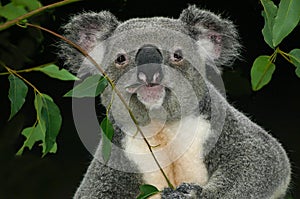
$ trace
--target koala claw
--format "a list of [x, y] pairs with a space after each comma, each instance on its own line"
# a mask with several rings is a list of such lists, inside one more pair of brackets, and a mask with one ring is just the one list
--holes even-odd
[[183, 183], [180, 185], [174, 190], [170, 188], [166, 188], [162, 191], [161, 198], [164, 199], [199, 199], [202, 191], [202, 189], [199, 185], [195, 184], [194, 184]]

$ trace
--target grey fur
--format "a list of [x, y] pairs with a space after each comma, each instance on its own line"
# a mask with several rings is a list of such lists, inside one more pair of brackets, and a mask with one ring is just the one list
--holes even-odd
[[[95, 46], [98, 41], [106, 39], [118, 25], [118, 22], [114, 15], [106, 11], [98, 13], [91, 12], [87, 13], [83, 13], [79, 15], [73, 16], [70, 22], [63, 27], [65, 33], [65, 37], [82, 47], [82, 48], [88, 52]], [[71, 46], [64, 43], [59, 44], [61, 50], [59, 51], [58, 56], [65, 60], [65, 64], [72, 72], [78, 72], [79, 67], [81, 62], [83, 61], [84, 57], [81, 53], [76, 50]]]
[[[129, 95], [124, 89], [127, 85], [135, 83], [136, 65], [134, 58], [138, 49], [148, 42], [157, 46], [161, 51], [164, 58], [164, 78], [162, 82], [166, 87], [166, 94], [162, 106], [166, 112], [166, 122], [178, 121], [183, 117], [191, 115], [202, 116], [211, 123], [211, 134], [204, 144], [204, 158], [209, 178], [207, 183], [203, 186], [195, 184], [182, 183], [175, 191], [167, 188], [162, 191], [161, 197], [165, 199], [169, 198], [238, 199], [244, 198], [263, 199], [280, 198], [284, 196], [289, 184], [291, 172], [288, 158], [284, 150], [279, 143], [264, 130], [230, 105], [213, 83], [209, 81], [208, 73], [205, 67], [215, 70], [213, 66], [230, 65], [238, 55], [239, 47], [237, 32], [233, 24], [208, 11], [198, 9], [194, 5], [184, 10], [178, 19], [172, 19], [160, 17], [138, 19], [133, 19], [120, 23], [110, 12], [90, 13], [85, 13], [74, 16], [70, 22], [64, 27], [67, 37], [76, 42], [89, 52], [103, 67], [111, 78], [114, 79], [124, 98], [129, 100], [129, 105], [141, 126], [149, 125], [150, 119], [150, 112], [135, 95]], [[107, 166], [100, 162], [101, 154], [100, 146], [83, 180], [74, 197], [75, 198], [133, 198], [137, 196], [139, 186], [143, 183], [142, 174], [136, 173], [127, 173], [111, 169], [115, 166], [127, 167], [123, 170], [131, 169], [138, 171], [136, 165], [123, 154], [113, 148], [112, 156]], [[82, 75], [88, 73], [98, 73], [94, 66], [88, 63], [77, 51], [65, 44], [61, 44], [60, 56], [65, 60], [65, 64], [73, 71], [78, 72]], [[113, 143], [122, 148], [122, 141], [126, 135], [121, 129], [126, 125], [126, 111], [121, 103], [115, 103], [113, 108], [119, 110], [111, 117], [117, 135], [113, 138]], [[187, 59], [177, 65], [170, 61], [170, 52], [173, 52], [174, 43], [181, 47]], [[123, 68], [116, 68], [114, 61], [116, 54], [120, 52], [120, 48], [126, 52], [130, 63]], [[108, 87], [101, 96], [102, 103], [107, 107], [110, 102], [112, 90]], [[194, 98], [186, 87], [178, 86], [178, 82], [185, 86], [185, 82], [192, 87]], [[223, 128], [219, 129], [222, 111], [225, 117]], [[181, 34], [187, 35], [194, 40], [183, 40]], [[182, 111], [179, 105], [186, 107]], [[93, 51], [100, 44], [99, 50]], [[174, 32], [180, 33], [179, 35], [170, 33]], [[165, 33], [169, 37], [163, 37]], [[121, 119], [117, 119], [118, 113]], [[198, 47], [202, 54], [197, 51]], [[83, 68], [78, 69], [82, 64]], [[185, 79], [180, 79], [182, 75]]]
[[231, 65], [238, 56], [238, 52], [240, 47], [238, 40], [238, 35], [235, 27], [232, 22], [224, 19], [222, 19], [218, 16], [208, 11], [199, 9], [195, 6], [191, 6], [184, 10], [180, 16], [180, 19], [188, 25], [187, 27], [192, 34], [192, 35], [196, 40], [200, 31], [196, 28], [204, 27], [210, 30], [215, 31], [222, 36], [222, 48], [220, 58], [216, 60], [214, 60], [216, 65], [218, 66]]

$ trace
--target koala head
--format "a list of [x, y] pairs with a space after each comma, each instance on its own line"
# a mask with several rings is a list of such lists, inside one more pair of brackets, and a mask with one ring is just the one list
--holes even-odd
[[[199, 103], [205, 99], [208, 91], [206, 82], [208, 78], [207, 71], [212, 69], [218, 71], [214, 66], [230, 65], [237, 56], [239, 47], [236, 30], [233, 24], [208, 11], [198, 9], [194, 6], [190, 6], [182, 12], [178, 19], [160, 17], [132, 19], [124, 22], [119, 22], [114, 15], [106, 11], [98, 13], [85, 13], [74, 16], [70, 22], [65, 26], [65, 36], [79, 45], [88, 52], [101, 66], [115, 83], [129, 105], [138, 121], [142, 125], [146, 125], [155, 117], [160, 120], [163, 118], [167, 121], [177, 120], [182, 116], [199, 113]], [[70, 46], [61, 44], [60, 56], [65, 60], [65, 64], [72, 70], [82, 76], [89, 73], [94, 74], [99, 73], [96, 67], [94, 66], [78, 52]], [[115, 96], [112, 110], [114, 118], [118, 118], [120, 125], [130, 122], [125, 115], [129, 114]], [[108, 86], [101, 97], [102, 103], [107, 106], [111, 101], [112, 89]]]

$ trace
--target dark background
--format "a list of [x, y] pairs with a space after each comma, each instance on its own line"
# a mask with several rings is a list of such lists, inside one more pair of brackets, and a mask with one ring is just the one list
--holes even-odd
[[[235, 1], [213, 0], [174, 0], [170, 1], [154, 0], [149, 1], [133, 0], [90, 0], [69, 5], [47, 12], [32, 19], [32, 21], [40, 21], [43, 26], [61, 33], [60, 26], [68, 21], [70, 15], [83, 11], [91, 10], [95, 11], [108, 10], [115, 14], [121, 21], [134, 17], [140, 17], [163, 16], [177, 18], [183, 9], [190, 4], [195, 4], [199, 7], [210, 10], [234, 21], [239, 31], [243, 47], [240, 60], [237, 60], [232, 68], [226, 69], [223, 75], [228, 96], [228, 100], [236, 107], [262, 126], [281, 142], [290, 157], [293, 169], [293, 181], [291, 185], [290, 193], [295, 199], [300, 197], [299, 169], [300, 161], [300, 146], [299, 142], [300, 134], [300, 79], [295, 76], [295, 67], [284, 60], [279, 56], [276, 61], [276, 69], [271, 82], [260, 91], [256, 92], [251, 91], [250, 82], [250, 69], [253, 62], [256, 57], [263, 54], [269, 55], [273, 52], [264, 42], [261, 33], [263, 25], [263, 19], [260, 14], [262, 7], [258, 1], [251, 0]], [[77, 187], [92, 157], [83, 146], [74, 127], [71, 106], [71, 100], [61, 96], [73, 87], [73, 82], [65, 82], [54, 80], [38, 73], [32, 73], [23, 75], [43, 92], [52, 96], [60, 108], [63, 116], [63, 126], [57, 139], [58, 145], [58, 154], [51, 154], [41, 159], [41, 147], [35, 146], [32, 151], [25, 150], [22, 156], [18, 158], [14, 155], [22, 145], [25, 138], [19, 134], [24, 127], [32, 126], [35, 120], [35, 114], [33, 104], [33, 91], [29, 90], [25, 105], [14, 119], [8, 122], [10, 110], [10, 105], [7, 95], [9, 86], [7, 76], [0, 76], [1, 91], [0, 96], [0, 199], [36, 199], [71, 198]], [[43, 45], [36, 45], [29, 40], [20, 40], [30, 31], [17, 27], [13, 27], [0, 33], [0, 56], [8, 66], [18, 68], [22, 66], [31, 67], [54, 61], [62, 67], [62, 62], [58, 60], [56, 54], [57, 50], [54, 44], [59, 40], [54, 37], [44, 33]], [[288, 52], [296, 47], [300, 48], [300, 36], [299, 27], [279, 46], [283, 51]], [[9, 48], [3, 44], [6, 38], [15, 45]], [[45, 5], [55, 1], [42, 1]], [[31, 59], [29, 60], [22, 55], [24, 54]]]

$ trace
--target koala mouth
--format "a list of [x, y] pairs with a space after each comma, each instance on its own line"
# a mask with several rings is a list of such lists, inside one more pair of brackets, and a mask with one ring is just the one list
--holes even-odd
[[126, 87], [126, 90], [127, 92], [132, 94], [136, 93], [137, 95], [138, 100], [144, 104], [147, 108], [150, 108], [154, 106], [161, 106], [163, 102], [165, 95], [165, 87], [159, 84], [145, 84], [137, 83]]

